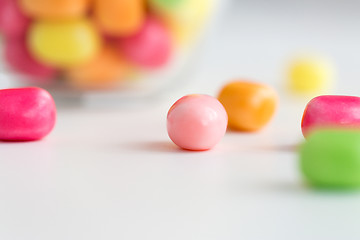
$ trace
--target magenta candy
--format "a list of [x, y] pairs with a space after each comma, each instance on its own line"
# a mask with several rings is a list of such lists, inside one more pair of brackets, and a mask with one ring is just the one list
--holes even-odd
[[352, 96], [345, 96], [326, 95], [313, 98], [307, 105], [304, 112], [302, 121], [301, 125], [303, 134], [306, 137], [312, 132], [317, 129], [326, 128], [360, 128], [360, 98]]
[[5, 46], [5, 59], [10, 66], [17, 72], [28, 75], [30, 77], [37, 80], [52, 80], [55, 76], [56, 72], [54, 68], [43, 64], [38, 61], [31, 55], [26, 46], [25, 41], [21, 38], [15, 39], [7, 40]]
[[30, 22], [29, 18], [24, 15], [21, 11], [16, 0], [0, 0], [0, 32], [4, 34], [7, 38], [12, 38], [24, 36], [26, 32]]
[[0, 90], [0, 140], [5, 141], [27, 141], [38, 140], [49, 134], [55, 125], [56, 117], [56, 107], [53, 98], [47, 91], [40, 88], [20, 88], [16, 89], [6, 89]]
[[148, 18], [140, 31], [134, 35], [129, 37], [123, 38], [120, 42], [119, 46], [121, 51], [129, 60], [138, 65], [144, 67], [153, 68], [157, 68], [162, 66], [167, 63], [170, 57], [172, 48], [171, 39], [169, 33], [161, 22], [155, 18]]
[[211, 149], [219, 142], [224, 135], [226, 131], [228, 119], [227, 114], [224, 107], [216, 98], [205, 95], [189, 95], [183, 97], [173, 104], [168, 113], [167, 120], [167, 128], [170, 139], [178, 146], [186, 150], [194, 150], [198, 151]]

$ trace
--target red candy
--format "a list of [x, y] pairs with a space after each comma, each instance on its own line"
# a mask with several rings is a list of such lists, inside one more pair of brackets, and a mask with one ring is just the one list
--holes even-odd
[[316, 97], [308, 103], [304, 112], [302, 121], [301, 125], [303, 134], [306, 137], [312, 132], [317, 129], [326, 128], [360, 128], [360, 98], [352, 96], [345, 96], [325, 95]]
[[34, 79], [39, 80], [50, 80], [55, 76], [56, 72], [52, 67], [43, 64], [33, 58], [26, 47], [25, 40], [21, 39], [13, 39], [6, 41], [5, 48], [5, 58], [10, 66], [20, 73], [25, 74]]
[[11, 38], [17, 37], [24, 36], [28, 27], [30, 22], [29, 18], [24, 15], [21, 11], [18, 5], [16, 0], [0, 0], [0, 30], [6, 37]]
[[0, 140], [7, 141], [27, 141], [38, 140], [49, 134], [55, 125], [56, 117], [56, 107], [52, 97], [47, 91], [39, 88], [20, 88], [16, 89], [8, 89], [0, 90]]
[[123, 38], [120, 42], [120, 50], [128, 59], [134, 63], [144, 67], [155, 68], [163, 66], [168, 60], [171, 54], [171, 50], [172, 46], [170, 37], [168, 32], [163, 24], [158, 20], [154, 18], [148, 18], [145, 23], [141, 30], [136, 34], [130, 37]]

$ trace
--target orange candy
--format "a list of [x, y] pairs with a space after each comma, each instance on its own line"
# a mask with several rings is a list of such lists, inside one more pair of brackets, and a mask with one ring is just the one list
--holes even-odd
[[89, 0], [19, 0], [20, 5], [24, 12], [28, 15], [34, 18], [47, 19], [64, 19], [77, 17], [81, 16], [85, 13], [87, 9], [89, 4]]
[[98, 23], [105, 33], [118, 36], [128, 36], [133, 34], [137, 32], [141, 27], [144, 21], [146, 12], [145, 11], [145, 4], [144, 0], [94, 0], [94, 10], [95, 18]]
[[249, 131], [256, 131], [262, 128], [269, 122], [275, 111], [277, 104], [277, 93], [271, 88], [262, 84], [243, 81], [234, 81], [224, 86], [219, 95], [218, 98], [225, 108], [228, 114], [229, 120], [228, 125], [232, 130]]
[[124, 76], [125, 72], [128, 67], [124, 59], [121, 58], [115, 50], [108, 46], [107, 46], [102, 49], [99, 55], [89, 62], [80, 66], [68, 69], [65, 75], [69, 80], [69, 84], [75, 87], [80, 88], [108, 88], [113, 86], [119, 83]]

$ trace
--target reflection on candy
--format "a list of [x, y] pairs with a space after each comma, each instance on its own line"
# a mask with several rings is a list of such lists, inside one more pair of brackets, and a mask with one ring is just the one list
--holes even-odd
[[235, 130], [246, 131], [256, 131], [264, 127], [271, 119], [277, 107], [277, 93], [271, 88], [262, 84], [244, 81], [234, 81], [224, 86], [220, 92], [218, 97], [219, 101], [223, 104], [227, 112], [229, 119], [229, 127]]
[[346, 96], [325, 95], [323, 96], [319, 96], [311, 100], [307, 105], [304, 112], [301, 125], [302, 131], [304, 136], [306, 137], [312, 132], [319, 129], [326, 128], [355, 128], [360, 129], [360, 97]]
[[140, 29], [143, 24], [145, 17], [145, 4], [144, 0], [94, 0], [94, 5], [95, 19], [96, 21], [104, 32], [112, 35], [119, 36], [128, 36], [136, 33]]
[[340, 130], [332, 129], [334, 130], [322, 130], [314, 132], [301, 147], [300, 152], [300, 163], [302, 172], [307, 182], [316, 187], [327, 188], [349, 188], [360, 187], [360, 131]]
[[0, 140], [11, 141], [27, 141], [38, 140], [49, 134], [55, 125], [56, 117], [56, 107], [52, 97], [47, 91], [39, 88], [21, 88], [17, 89], [6, 89], [0, 90]]
[[160, 67], [167, 63], [170, 57], [172, 45], [169, 33], [164, 26], [158, 19], [152, 17], [147, 19], [144, 25], [140, 31], [134, 35], [126, 38], [121, 39], [119, 46], [121, 50], [128, 59], [134, 63], [140, 66], [144, 67], [155, 68]]
[[325, 91], [331, 88], [334, 78], [334, 68], [328, 60], [315, 57], [305, 57], [303, 58], [295, 59], [290, 66], [288, 75], [289, 80], [288, 84], [291, 90], [295, 92], [304, 93], [316, 93]]
[[226, 132], [227, 124], [227, 115], [225, 109], [217, 99], [206, 95], [188, 95], [183, 97], [173, 104], [168, 113], [167, 118], [167, 127], [168, 135], [175, 144], [186, 150], [194, 150], [198, 151], [211, 149], [219, 142]]
[[85, 14], [86, 11], [91, 0], [19, 0], [20, 5], [25, 13], [30, 16], [34, 18], [47, 19], [54, 19], [63, 20], [75, 18], [80, 17]]
[[29, 18], [24, 15], [19, 8], [18, 4], [17, 6], [17, 1], [13, 0], [0, 0], [0, 32], [1, 32], [8, 38], [12, 38], [25, 36], [26, 31], [30, 22]]
[[114, 86], [123, 78], [128, 67], [124, 59], [121, 58], [113, 48], [109, 47], [104, 47], [100, 53], [92, 60], [85, 64], [67, 70], [66, 75], [71, 85], [80, 88], [97, 88], [110, 87]]
[[16, 39], [12, 39], [5, 42], [5, 59], [10, 66], [15, 70], [20, 73], [28, 75], [30, 78], [34, 79], [43, 80], [50, 79], [54, 77], [56, 73], [55, 69], [49, 66], [43, 64], [33, 58], [26, 47], [25, 40], [21, 38]]
[[31, 27], [29, 35], [29, 45], [31, 53], [38, 59], [49, 64], [60, 67], [67, 67], [85, 63], [96, 56], [100, 48], [101, 42], [98, 34], [91, 23], [84, 19], [77, 19], [79, 20], [57, 21], [38, 21]]

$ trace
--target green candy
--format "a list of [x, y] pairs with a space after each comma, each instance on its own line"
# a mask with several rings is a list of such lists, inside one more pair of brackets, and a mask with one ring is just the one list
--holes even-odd
[[304, 176], [309, 183], [314, 186], [324, 188], [351, 188], [360, 187], [360, 131], [352, 130], [321, 130], [313, 133], [301, 147], [300, 152], [300, 160], [301, 170]]
[[168, 9], [173, 9], [179, 6], [182, 2], [186, 1], [188, 0], [151, 0], [150, 2], [155, 6], [161, 9], [170, 10]]

